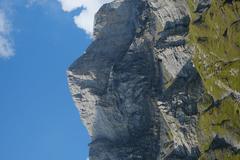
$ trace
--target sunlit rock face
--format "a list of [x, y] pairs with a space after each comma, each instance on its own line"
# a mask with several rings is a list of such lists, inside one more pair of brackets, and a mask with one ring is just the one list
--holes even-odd
[[[94, 40], [84, 54], [69, 67], [68, 74], [69, 85], [74, 100], [81, 114], [81, 118], [91, 137], [92, 141], [89, 145], [90, 149], [89, 156], [91, 160], [176, 160], [180, 159], [185, 160], [192, 160], [199, 159], [203, 154], [202, 145], [203, 137], [199, 138], [199, 134], [202, 128], [198, 126], [202, 116], [202, 111], [198, 108], [206, 96], [207, 90], [201, 77], [198, 70], [195, 68], [192, 60], [195, 54], [195, 47], [192, 46], [190, 35], [191, 14], [192, 10], [189, 6], [190, 1], [182, 0], [115, 0], [114, 2], [104, 5], [97, 13], [95, 17]], [[201, 13], [206, 12], [211, 3], [210, 1], [192, 1], [190, 2], [198, 7]], [[220, 137], [216, 135], [212, 138], [213, 142], [219, 141], [224, 142], [237, 150], [236, 144], [228, 142], [224, 137]], [[209, 151], [212, 149], [209, 143]]]

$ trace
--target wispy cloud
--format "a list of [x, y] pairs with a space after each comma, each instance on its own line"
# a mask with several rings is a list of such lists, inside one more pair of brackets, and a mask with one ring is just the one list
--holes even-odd
[[61, 4], [62, 5], [62, 9], [66, 12], [71, 12], [77, 9], [82, 8], [82, 9], [79, 15], [75, 16], [74, 17], [74, 21], [77, 26], [82, 29], [86, 31], [85, 32], [91, 35], [92, 35], [93, 31], [94, 21], [94, 16], [95, 14], [103, 4], [113, 1], [114, 0], [58, 0]]
[[6, 11], [2, 9], [0, 9], [0, 57], [7, 58], [14, 55], [14, 51], [12, 42], [10, 38], [11, 26], [10, 22], [7, 17], [6, 13], [5, 13]]

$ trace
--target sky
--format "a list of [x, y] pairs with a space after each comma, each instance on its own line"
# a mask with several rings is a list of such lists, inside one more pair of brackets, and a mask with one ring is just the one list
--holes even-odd
[[0, 104], [0, 160], [86, 160], [88, 156], [88, 145], [90, 139], [85, 128], [81, 123], [78, 111], [74, 105], [67, 84], [66, 71], [68, 67], [74, 60], [80, 56], [91, 42], [91, 35], [93, 31], [94, 15], [102, 4], [110, 1], [104, 0], [100, 2], [96, 0], [0, 0]]

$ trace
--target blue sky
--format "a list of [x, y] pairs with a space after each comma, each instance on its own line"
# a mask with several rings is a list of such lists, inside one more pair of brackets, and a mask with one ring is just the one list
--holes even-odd
[[87, 145], [90, 140], [84, 127], [81, 123], [78, 111], [75, 107], [68, 89], [66, 77], [66, 72], [67, 68], [75, 59], [81, 55], [89, 44], [91, 40], [85, 32], [77, 27], [73, 19], [74, 14], [79, 14], [79, 10], [67, 13], [63, 11], [60, 3], [54, 0], [41, 3], [33, 3], [29, 6], [26, 6], [27, 1], [21, 0], [13, 0], [9, 6], [9, 10], [4, 9], [8, 14], [9, 23], [11, 23], [11, 31], [6, 35], [13, 46], [14, 53], [15, 55], [8, 58], [0, 57], [0, 142], [0, 160], [86, 160], [88, 155], [88, 149]]

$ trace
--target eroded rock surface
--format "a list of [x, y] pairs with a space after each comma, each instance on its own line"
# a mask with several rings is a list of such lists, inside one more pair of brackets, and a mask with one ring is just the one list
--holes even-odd
[[[98, 12], [95, 17], [94, 40], [85, 53], [69, 67], [68, 73], [69, 85], [75, 102], [80, 112], [84, 124], [87, 128], [92, 140], [90, 146], [90, 160], [176, 160], [180, 159], [187, 160], [193, 160], [197, 159], [202, 155], [201, 144], [198, 136], [200, 115], [199, 105], [206, 96], [207, 91], [201, 78], [192, 61], [193, 56], [195, 51], [193, 47], [187, 43], [187, 37], [189, 33], [189, 25], [191, 23], [191, 9], [187, 0], [115, 0], [114, 2], [104, 5]], [[210, 7], [211, 2], [207, 0], [191, 2], [197, 5], [196, 11], [202, 14]], [[232, 143], [226, 141], [215, 135], [212, 144], [208, 144], [211, 150], [211, 146], [217, 146], [214, 142], [220, 139], [225, 146], [231, 147]], [[234, 144], [234, 148], [237, 153], [238, 145]]]

